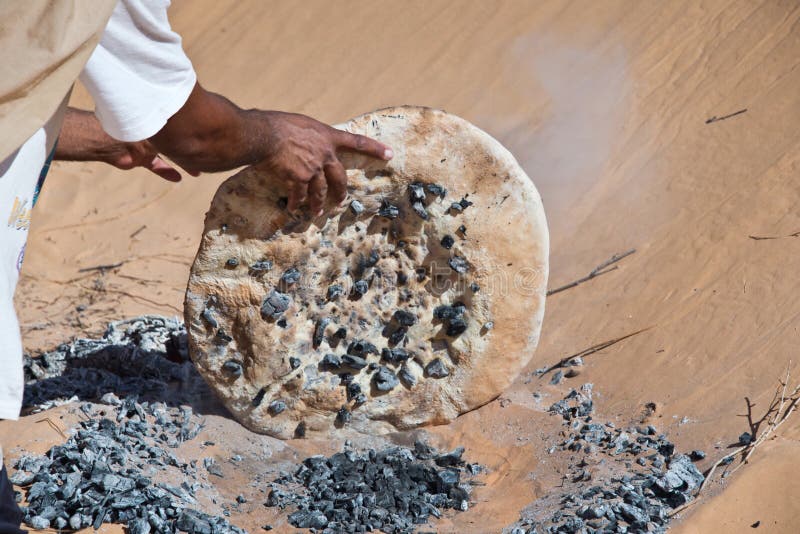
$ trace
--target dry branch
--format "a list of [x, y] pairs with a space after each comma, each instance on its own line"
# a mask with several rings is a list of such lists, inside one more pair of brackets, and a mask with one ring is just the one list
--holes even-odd
[[563, 358], [559, 361], [537, 374], [542, 376], [558, 368], [564, 367], [569, 361], [579, 357], [584, 357], [600, 351], [624, 340], [654, 328], [655, 325], [627, 334], [623, 336], [606, 341], [592, 346], [579, 352]]
[[634, 248], [625, 252], [614, 254], [611, 258], [600, 264], [596, 267], [586, 276], [570, 283], [548, 291], [547, 296], [553, 295], [581, 284], [603, 274], [616, 270], [619, 266], [611, 266], [637, 251]]

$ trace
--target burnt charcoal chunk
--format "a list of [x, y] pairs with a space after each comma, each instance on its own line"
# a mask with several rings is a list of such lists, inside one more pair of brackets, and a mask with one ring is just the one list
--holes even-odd
[[352, 416], [351, 412], [348, 410], [346, 406], [342, 406], [337, 412], [336, 418], [336, 422], [340, 425], [345, 425], [351, 422]]
[[290, 524], [297, 528], [314, 529], [324, 529], [328, 524], [328, 520], [325, 514], [320, 511], [315, 511], [299, 510], [289, 515], [288, 519]]
[[449, 235], [445, 235], [441, 240], [440, 244], [444, 248], [449, 250], [454, 245], [455, 241], [453, 237]]
[[463, 206], [458, 202], [452, 202], [450, 206], [450, 211], [455, 213], [459, 213], [463, 211]]
[[427, 184], [427, 190], [432, 194], [441, 198], [443, 198], [446, 196], [447, 190], [442, 186], [438, 184]]
[[353, 293], [359, 297], [361, 297], [366, 294], [369, 288], [367, 281], [363, 280], [359, 280], [354, 283], [353, 288]]
[[692, 461], [697, 461], [705, 459], [706, 455], [705, 451], [699, 450], [694, 450], [690, 453], [690, 457]]
[[218, 323], [214, 316], [213, 311], [209, 308], [205, 308], [201, 314], [203, 318], [208, 324], [211, 328], [218, 328]]
[[233, 360], [229, 360], [224, 363], [222, 367], [224, 371], [234, 377], [238, 378], [243, 374], [243, 370], [242, 365], [238, 362]]
[[459, 226], [457, 230], [457, 233], [459, 233], [463, 236], [466, 236], [467, 229], [465, 225], [464, 226], [463, 224]]
[[380, 253], [376, 250], [372, 250], [367, 258], [361, 257], [360, 263], [363, 268], [369, 268], [373, 267], [378, 263], [380, 259]]
[[411, 355], [405, 349], [401, 348], [384, 348], [381, 352], [381, 358], [390, 363], [398, 364], [403, 362], [409, 359]]
[[744, 432], [739, 436], [738, 440], [738, 444], [743, 446], [748, 445], [753, 441], [753, 439], [752, 435], [748, 432]]
[[258, 407], [262, 402], [265, 396], [266, 392], [266, 388], [261, 388], [252, 401], [252, 406], [254, 407]]
[[370, 362], [368, 365], [368, 370], [371, 371], [375, 371], [377, 368], [378, 370], [378, 364], [375, 362]]
[[489, 331], [493, 329], [494, 327], [494, 322], [492, 321], [488, 321], [483, 325], [483, 329], [487, 331]]
[[315, 326], [314, 332], [312, 340], [312, 344], [314, 348], [318, 348], [322, 342], [324, 337], [324, 333], [327, 326], [330, 322], [330, 318], [325, 318], [318, 320]]
[[399, 209], [395, 206], [385, 201], [381, 205], [379, 209], [378, 214], [382, 217], [390, 219], [396, 219], [399, 215]]
[[249, 270], [254, 274], [258, 274], [263, 273], [270, 271], [273, 267], [273, 263], [268, 260], [262, 260], [254, 263], [249, 266]]
[[339, 284], [333, 284], [328, 287], [327, 292], [327, 300], [334, 300], [343, 295], [344, 293], [344, 288]]
[[459, 303], [454, 303], [454, 305], [441, 305], [436, 307], [433, 312], [433, 316], [437, 319], [442, 320], [449, 320], [460, 317], [466, 311], [463, 305]]
[[293, 370], [299, 368], [301, 364], [301, 360], [299, 358], [295, 357], [290, 357], [289, 360], [290, 366]]
[[333, 337], [337, 339], [343, 340], [346, 338], [347, 334], [347, 329], [344, 327], [340, 327], [334, 332]]
[[351, 383], [353, 380], [354, 376], [350, 373], [345, 372], [338, 375], [343, 385], [347, 385]]
[[469, 269], [469, 265], [466, 259], [458, 256], [453, 256], [447, 261], [451, 269], [460, 274], [466, 273]]
[[415, 269], [417, 281], [422, 282], [426, 279], [427, 275], [427, 269], [424, 267], [420, 267]]
[[412, 205], [412, 209], [415, 213], [419, 217], [424, 220], [428, 220], [429, 215], [423, 203], [421, 202], [414, 202]]
[[297, 426], [294, 432], [294, 437], [300, 439], [300, 438], [304, 438], [306, 434], [306, 425], [304, 421], [301, 421]]
[[425, 368], [426, 374], [431, 377], [436, 378], [443, 378], [449, 376], [449, 371], [444, 363], [438, 357], [429, 363]]
[[300, 279], [301, 275], [300, 271], [294, 267], [291, 267], [282, 274], [281, 279], [285, 284], [290, 285], [297, 283]]
[[404, 273], [400, 271], [399, 270], [396, 274], [396, 281], [397, 285], [404, 285], [406, 284], [408, 280], [408, 276]]
[[364, 210], [365, 209], [363, 205], [360, 201], [356, 200], [352, 200], [349, 206], [350, 209], [353, 214], [357, 216], [361, 214]]
[[400, 326], [389, 335], [388, 342], [391, 345], [396, 345], [400, 343], [405, 337], [407, 333], [408, 329], [404, 326]]
[[367, 398], [365, 394], [363, 393], [359, 393], [354, 397], [353, 401], [354, 405], [359, 406], [367, 402]]
[[288, 204], [288, 197], [279, 197], [277, 204], [278, 208], [282, 210], [287, 208]]
[[387, 392], [395, 388], [399, 383], [397, 376], [388, 368], [381, 366], [375, 373], [373, 376], [373, 385], [378, 391]]
[[348, 400], [352, 400], [360, 394], [362, 393], [361, 386], [355, 382], [351, 382], [346, 385], [346, 392]]
[[330, 369], [338, 369], [342, 363], [339, 357], [334, 354], [329, 353], [324, 356], [320, 362], [323, 367]]
[[454, 337], [458, 336], [467, 330], [467, 323], [461, 318], [456, 318], [451, 320], [447, 326], [446, 333], [449, 337]]
[[288, 326], [288, 324], [285, 318], [283, 317], [281, 317], [281, 318], [277, 320], [275, 324], [279, 327], [282, 328], [287, 328]]
[[409, 387], [413, 387], [417, 381], [415, 376], [404, 366], [403, 366], [398, 373], [399, 378]]
[[341, 359], [342, 364], [355, 369], [362, 369], [367, 366], [367, 361], [363, 357], [351, 354], [345, 354]]
[[480, 289], [480, 287], [477, 283], [473, 282], [469, 285], [470, 289], [473, 293], [477, 293]]
[[233, 338], [226, 333], [223, 329], [219, 329], [216, 335], [216, 339], [219, 343], [223, 344], [227, 344], [233, 341]]
[[417, 323], [417, 318], [414, 314], [407, 311], [397, 309], [393, 315], [393, 319], [403, 326], [411, 326]]
[[465, 195], [465, 197], [460, 200], [459, 203], [462, 209], [463, 210], [473, 205], [474, 203], [467, 200]]
[[272, 289], [268, 295], [265, 298], [261, 306], [261, 314], [263, 318], [277, 319], [281, 315], [288, 309], [290, 302], [290, 296]]
[[286, 410], [286, 406], [285, 402], [281, 400], [274, 400], [269, 404], [268, 409], [269, 413], [274, 416], [279, 414]]
[[378, 351], [374, 344], [364, 340], [356, 339], [348, 345], [347, 352], [349, 354], [361, 356], [367, 354], [378, 354]]
[[424, 201], [426, 197], [424, 187], [423, 189], [423, 184], [417, 182], [409, 185], [408, 188], [410, 198], [412, 201]]
[[226, 261], [226, 267], [230, 268], [234, 268], [238, 266], [239, 262], [238, 258], [234, 257], [230, 258]]

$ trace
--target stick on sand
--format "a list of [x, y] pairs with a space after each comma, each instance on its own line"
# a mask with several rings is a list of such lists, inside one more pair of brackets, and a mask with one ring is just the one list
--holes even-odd
[[553, 295], [581, 284], [603, 274], [616, 270], [619, 266], [611, 266], [637, 251], [634, 248], [625, 252], [615, 254], [610, 258], [596, 267], [586, 276], [570, 283], [548, 291], [547, 296]]

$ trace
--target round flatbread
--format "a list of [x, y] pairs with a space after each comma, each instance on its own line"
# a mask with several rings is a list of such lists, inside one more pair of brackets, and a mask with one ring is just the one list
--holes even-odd
[[290, 215], [285, 208], [287, 192], [280, 180], [250, 167], [222, 183], [206, 217], [204, 233], [188, 282], [184, 311], [192, 357], [198, 369], [231, 412], [247, 428], [284, 439], [315, 433], [334, 435], [347, 428], [373, 434], [447, 422], [496, 398], [529, 362], [537, 345], [543, 316], [548, 270], [548, 233], [540, 195], [510, 153], [492, 137], [466, 121], [442, 111], [416, 107], [400, 107], [371, 112], [338, 127], [374, 138], [394, 148], [395, 156], [389, 163], [352, 155], [342, 155], [349, 170], [349, 198], [345, 207], [329, 207], [322, 216]]

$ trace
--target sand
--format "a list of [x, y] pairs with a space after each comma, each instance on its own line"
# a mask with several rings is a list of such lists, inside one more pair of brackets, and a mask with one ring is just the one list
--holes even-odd
[[[654, 420], [684, 450], [702, 448], [710, 454], [700, 467], [709, 466], [747, 428], [745, 396], [755, 403], [754, 413], [760, 416], [788, 364], [797, 377], [800, 238], [790, 236], [800, 229], [800, 133], [798, 9], [784, 2], [403, 2], [174, 2], [170, 15], [204, 84], [243, 105], [292, 110], [334, 123], [382, 106], [408, 103], [440, 107], [476, 123], [511, 149], [542, 193], [551, 231], [551, 287], [582, 277], [615, 253], [636, 249], [616, 270], [548, 299], [541, 343], [531, 366], [502, 397], [450, 425], [431, 429], [443, 445], [464, 444], [468, 457], [494, 469], [471, 510], [438, 523], [440, 532], [497, 532], [517, 519], [519, 510], [559, 480], [557, 469], [543, 451], [560, 426], [544, 412], [548, 404], [584, 382], [594, 382], [600, 416], [624, 424], [638, 419], [647, 401], [659, 405]], [[36, 209], [17, 302], [26, 348], [35, 352], [75, 335], [97, 333], [107, 321], [146, 312], [179, 315], [185, 283], [212, 194], [228, 173], [168, 184], [144, 171], [120, 172], [100, 165], [55, 164]], [[733, 477], [711, 484], [708, 496], [676, 522], [675, 532], [750, 531], [757, 520], [766, 532], [793, 532], [800, 510], [794, 466], [800, 461], [800, 417], [794, 418]], [[652, 329], [587, 358], [581, 375], [553, 387], [530, 372], [592, 345], [652, 325]], [[16, 424], [0, 423], [0, 436], [10, 456], [15, 445], [61, 439], [42, 430], [34, 415]], [[292, 440], [287, 445], [300, 456], [328, 445]], [[253, 528], [263, 519], [261, 511], [240, 517], [242, 526]], [[78, 272], [83, 268], [125, 262], [110, 272]], [[244, 429], [222, 416], [213, 416], [234, 435]], [[743, 109], [747, 112], [706, 125], [706, 120]], [[75, 103], [90, 106], [84, 92], [76, 91]], [[755, 241], [749, 235], [782, 237]], [[534, 390], [546, 397], [535, 403]]]

